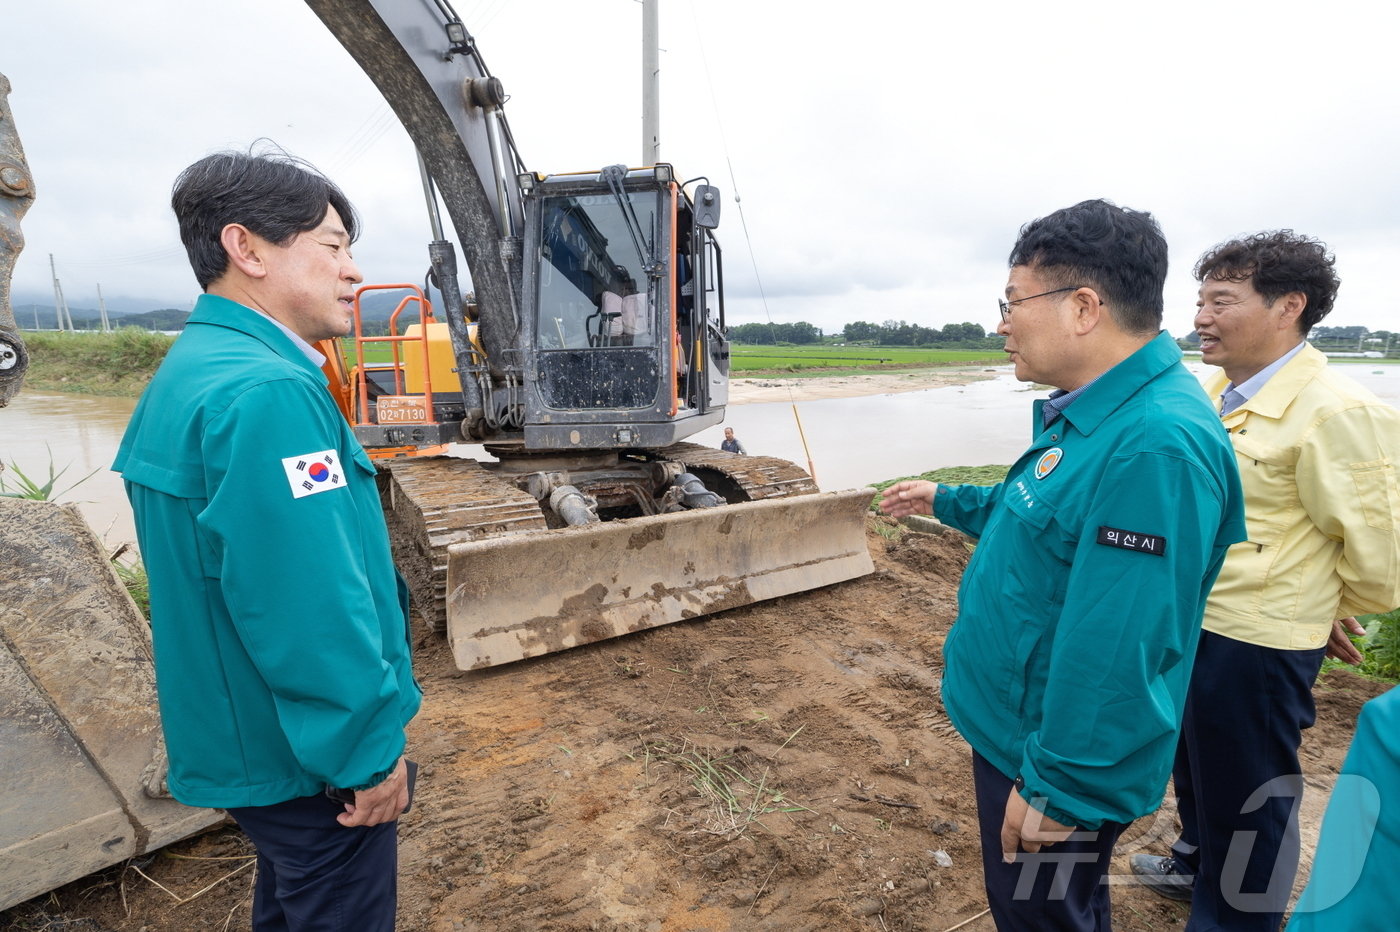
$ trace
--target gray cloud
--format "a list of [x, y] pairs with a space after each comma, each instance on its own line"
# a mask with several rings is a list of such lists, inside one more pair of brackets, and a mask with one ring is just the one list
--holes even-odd
[[[689, 0], [662, 4], [662, 151], [684, 177], [704, 173], [726, 193], [722, 228], [731, 320], [806, 319], [830, 329], [854, 319], [992, 323], [1009, 249], [1022, 222], [1083, 198], [1102, 196], [1158, 213], [1173, 249], [1167, 327], [1188, 330], [1195, 297], [1190, 264], [1208, 245], [1240, 231], [1286, 225], [1320, 236], [1336, 247], [1345, 282], [1333, 321], [1391, 328], [1392, 266], [1400, 240], [1400, 195], [1391, 165], [1400, 130], [1396, 59], [1368, 10], [1333, 4], [1324, 15], [1293, 4], [1185, 2], [1147, 7], [1083, 0], [1051, 6], [1019, 0], [998, 4], [768, 4]], [[51, 0], [26, 6], [24, 29], [0, 33], [0, 63], [40, 196], [24, 224], [29, 245], [16, 270], [16, 292], [48, 293], [51, 252], [70, 301], [95, 302], [95, 289], [186, 307], [195, 292], [167, 208], [168, 186], [180, 169], [207, 152], [270, 137], [334, 176], [364, 213], [366, 231], [356, 254], [371, 281], [420, 280], [428, 231], [411, 147], [368, 80], [304, 5], [288, 0], [251, 0], [219, 5], [172, 0]], [[537, 0], [509, 3], [460, 1], [459, 10], [512, 97], [506, 112], [531, 169], [566, 172], [639, 160], [640, 7], [629, 0]]]

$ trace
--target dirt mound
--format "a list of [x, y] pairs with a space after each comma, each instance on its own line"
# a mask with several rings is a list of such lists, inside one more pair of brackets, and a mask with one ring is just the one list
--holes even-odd
[[[887, 538], [872, 527], [868, 539], [878, 570], [863, 579], [478, 674], [457, 673], [443, 644], [426, 638], [418, 645], [417, 668], [427, 699], [410, 732], [411, 754], [423, 764], [416, 807], [401, 827], [400, 928], [406, 932], [473, 932], [489, 930], [606, 930], [648, 932], [719, 930], [901, 930], [992, 929], [984, 911], [969, 752], [943, 716], [937, 697], [942, 643], [955, 614], [956, 584], [969, 555], [959, 534]], [[0, 915], [0, 928], [39, 929], [54, 918], [88, 919], [96, 932], [166, 932], [247, 928], [250, 883], [247, 841], [228, 826]], [[1318, 684], [1319, 720], [1304, 749], [1309, 769], [1336, 771], [1362, 702], [1385, 687], [1336, 672]], [[1133, 932], [1181, 927], [1185, 910], [1141, 890], [1117, 888], [1115, 927]], [[1174, 828], [1169, 809], [1134, 826], [1120, 852], [1163, 849]]]

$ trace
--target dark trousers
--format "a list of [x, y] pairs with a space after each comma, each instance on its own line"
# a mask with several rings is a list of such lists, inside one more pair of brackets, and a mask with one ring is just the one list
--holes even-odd
[[397, 855], [397, 821], [369, 827], [344, 828], [336, 820], [344, 805], [318, 794], [268, 806], [231, 808], [227, 811], [252, 841], [257, 851], [257, 871], [252, 916], [253, 932], [392, 932], [395, 924]]
[[1013, 864], [1002, 862], [1000, 833], [1012, 780], [974, 751], [973, 768], [986, 892], [993, 917], [999, 932], [1108, 932], [1111, 928], [1109, 889], [1105, 879], [1115, 843], [1125, 826], [1117, 823], [1106, 823], [1096, 831], [1076, 831], [1071, 838], [1033, 854], [1021, 852]]
[[1253, 645], [1204, 631], [1196, 655], [1173, 776], [1183, 830], [1171, 853], [1195, 878], [1188, 932], [1278, 932], [1295, 877], [1299, 848], [1297, 813], [1304, 787], [1297, 756], [1302, 731], [1316, 720], [1312, 688], [1325, 654], [1325, 648], [1293, 651]]

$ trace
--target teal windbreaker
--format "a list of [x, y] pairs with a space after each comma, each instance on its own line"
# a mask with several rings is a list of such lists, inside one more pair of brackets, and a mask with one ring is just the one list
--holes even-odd
[[1396, 928], [1395, 909], [1384, 892], [1392, 879], [1390, 873], [1400, 860], [1400, 802], [1394, 791], [1400, 784], [1400, 686], [1367, 702], [1360, 711], [1357, 727], [1326, 808], [1309, 880], [1288, 922], [1285, 932], [1390, 932]]
[[1107, 821], [1126, 823], [1158, 808], [1169, 776], [1206, 599], [1230, 544], [1245, 539], [1243, 501], [1234, 454], [1218, 417], [1200, 386], [1180, 363], [1181, 352], [1164, 332], [1091, 384], [1050, 427], [1041, 429], [1040, 403], [1035, 404], [1035, 440], [997, 487], [940, 486], [933, 505], [936, 517], [980, 540], [959, 586], [959, 615], [946, 641], [942, 698], [951, 720], [974, 749], [1006, 775], [1024, 779], [1023, 796], [1057, 822], [1094, 830]]
[[219, 807], [268, 805], [321, 792], [326, 785], [369, 786], [386, 776], [404, 750], [404, 727], [420, 707], [421, 693], [411, 674], [406, 588], [394, 567], [374, 480], [375, 468], [332, 401], [324, 375], [275, 324], [247, 307], [205, 294], [136, 407], [113, 467], [125, 480], [150, 585], [157, 686], [169, 760], [169, 786], [175, 798], [189, 805]]

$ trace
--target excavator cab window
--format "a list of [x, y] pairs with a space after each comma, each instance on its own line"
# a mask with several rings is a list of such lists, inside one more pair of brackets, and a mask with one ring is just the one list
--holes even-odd
[[644, 269], [648, 260], [641, 250], [655, 250], [658, 193], [653, 190], [627, 193], [631, 208], [651, 243], [636, 245], [615, 197], [609, 194], [560, 196], [549, 197], [543, 207], [543, 223], [538, 275], [538, 343], [542, 350], [656, 345], [657, 331], [657, 290]]

